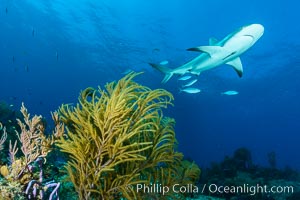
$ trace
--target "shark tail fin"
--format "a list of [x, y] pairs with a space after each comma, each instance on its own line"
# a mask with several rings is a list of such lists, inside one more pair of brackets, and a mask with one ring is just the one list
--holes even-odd
[[162, 79], [162, 83], [166, 83], [173, 75], [172, 69], [169, 68], [163, 65], [157, 64], [149, 63], [152, 67], [156, 69], [165, 74], [165, 76], [163, 80]]

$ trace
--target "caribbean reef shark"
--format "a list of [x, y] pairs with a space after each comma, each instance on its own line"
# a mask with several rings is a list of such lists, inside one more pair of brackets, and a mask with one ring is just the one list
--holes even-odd
[[263, 35], [264, 31], [264, 27], [259, 24], [252, 24], [240, 28], [236, 31], [226, 36], [223, 40], [219, 41], [214, 38], [210, 38], [209, 42], [209, 46], [202, 46], [186, 49], [189, 51], [196, 51], [202, 53], [197, 57], [183, 65], [177, 68], [172, 69], [165, 66], [167, 65], [148, 63], [153, 67], [165, 74], [165, 76], [161, 83], [166, 83], [174, 74], [181, 75], [188, 73], [196, 75], [200, 75], [201, 72], [214, 68], [223, 64], [231, 65], [241, 78], [243, 74], [243, 69], [241, 61], [239, 56], [249, 49], [252, 46], [256, 43], [259, 38]]

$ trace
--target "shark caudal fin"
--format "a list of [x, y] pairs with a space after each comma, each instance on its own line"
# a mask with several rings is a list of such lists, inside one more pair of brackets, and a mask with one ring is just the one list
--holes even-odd
[[166, 83], [173, 75], [172, 69], [169, 68], [164, 65], [158, 64], [149, 63], [152, 67], [156, 69], [165, 74], [165, 76], [163, 80], [162, 79], [162, 83]]

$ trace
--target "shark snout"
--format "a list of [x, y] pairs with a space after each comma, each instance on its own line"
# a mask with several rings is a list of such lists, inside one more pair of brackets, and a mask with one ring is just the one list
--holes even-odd
[[260, 24], [252, 24], [250, 25], [244, 28], [246, 29], [242, 31], [244, 32], [248, 35], [250, 35], [256, 39], [256, 40], [260, 38], [263, 35], [264, 31], [264, 27]]
[[256, 34], [260, 37], [263, 35], [264, 31], [264, 27], [260, 24], [253, 24], [252, 26], [254, 27], [251, 27], [255, 30], [253, 31], [257, 33]]

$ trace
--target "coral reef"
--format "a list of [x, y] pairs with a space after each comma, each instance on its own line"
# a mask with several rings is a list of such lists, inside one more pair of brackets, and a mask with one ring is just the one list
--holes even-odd
[[[164, 116], [162, 110], [172, 104], [173, 96], [167, 91], [160, 89], [152, 90], [133, 81], [133, 78], [140, 74], [132, 72], [117, 82], [113, 82], [106, 85], [104, 90], [89, 88], [81, 92], [77, 106], [62, 105], [58, 112], [51, 113], [55, 127], [51, 134], [46, 134], [46, 124], [42, 116], [35, 115], [31, 117], [23, 103], [19, 115], [4, 103], [0, 105], [0, 109], [4, 110], [0, 117], [4, 123], [0, 123], [0, 191], [1, 199], [48, 199], [53, 200], [61, 197], [71, 199], [183, 199], [194, 197], [195, 193], [184, 192], [178, 193], [171, 191], [165, 194], [160, 191], [138, 191], [138, 184], [143, 184], [148, 186], [159, 185], [170, 188], [176, 184], [187, 188], [194, 187], [200, 176], [200, 169], [195, 163], [183, 159], [183, 155], [175, 150], [177, 143], [174, 130], [175, 120]], [[64, 164], [66, 170], [59, 170]]]
[[[269, 153], [266, 158], [269, 162], [270, 167], [264, 167], [253, 164], [251, 157], [251, 152], [246, 148], [243, 147], [236, 150], [233, 156], [226, 156], [222, 162], [218, 163], [212, 163], [210, 168], [202, 170], [202, 176], [200, 180], [201, 185], [209, 185], [214, 184], [220, 186], [228, 186], [237, 188], [245, 185], [248, 190], [237, 192], [211, 192], [206, 190], [204, 194], [230, 200], [243, 199], [248, 200], [275, 200], [298, 199], [300, 191], [300, 177], [298, 172], [288, 167], [281, 169], [276, 169], [276, 156], [275, 152]], [[257, 185], [262, 186], [266, 186], [266, 190], [253, 190]], [[275, 192], [270, 192], [270, 187], [274, 187]], [[275, 188], [279, 188], [279, 192], [276, 192]]]
[[4, 165], [5, 163], [9, 162], [7, 155], [9, 154], [9, 140], [13, 141], [18, 140], [17, 134], [15, 134], [17, 130], [19, 133], [20, 129], [18, 123], [16, 119], [22, 119], [23, 117], [21, 112], [17, 111], [14, 110], [14, 106], [12, 104], [8, 105], [6, 102], [0, 101], [0, 119], [1, 125], [0, 130], [3, 129], [2, 132], [5, 128], [5, 131], [7, 135], [7, 141], [2, 144], [2, 148], [0, 152], [0, 165]]
[[162, 109], [172, 104], [173, 96], [167, 91], [160, 89], [152, 90], [133, 81], [138, 74], [133, 72], [116, 82], [108, 83], [104, 89], [99, 89], [88, 88], [80, 93], [79, 102], [76, 106], [62, 105], [59, 110], [60, 117], [67, 127], [65, 135], [58, 140], [58, 145], [68, 156], [66, 167], [70, 180], [73, 184], [80, 199], [164, 199], [185, 199], [185, 194], [178, 194], [170, 193], [164, 197], [159, 193], [151, 194], [137, 191], [137, 184], [154, 184], [171, 185], [175, 183], [180, 184], [194, 184], [199, 178], [200, 170], [196, 164], [183, 161], [183, 155], [175, 150], [176, 144], [174, 129], [175, 120], [163, 116]]
[[2, 151], [4, 147], [3, 146], [3, 145], [7, 138], [7, 134], [5, 126], [4, 128], [1, 122], [0, 124], [0, 130], [3, 130], [2, 137], [1, 135], [0, 142], [0, 151]]
[[[40, 199], [43, 199], [44, 190], [48, 187], [56, 185], [52, 183], [50, 184], [43, 184], [43, 170], [42, 166], [46, 157], [51, 150], [55, 140], [56, 139], [61, 136], [64, 131], [62, 124], [58, 122], [58, 114], [53, 112], [52, 116], [56, 124], [55, 130], [51, 136], [46, 137], [45, 132], [45, 127], [41, 116], [35, 115], [31, 118], [23, 103], [20, 111], [23, 116], [23, 122], [21, 119], [17, 119], [17, 121], [21, 131], [19, 132], [15, 130], [18, 139], [12, 144], [11, 140], [9, 140], [9, 163], [1, 166], [0, 171], [3, 178], [0, 182], [1, 194], [2, 198], [7, 199], [23, 199], [26, 195], [28, 198], [32, 197]], [[1, 129], [4, 131], [0, 141], [0, 149], [3, 150], [3, 144], [6, 140], [7, 137], [6, 128], [1, 125]], [[35, 165], [38, 164], [39, 170], [38, 181], [35, 175]], [[16, 156], [20, 148], [23, 156]], [[27, 188], [24, 194], [24, 189], [27, 184]], [[52, 196], [55, 194], [50, 194], [50, 198]]]

